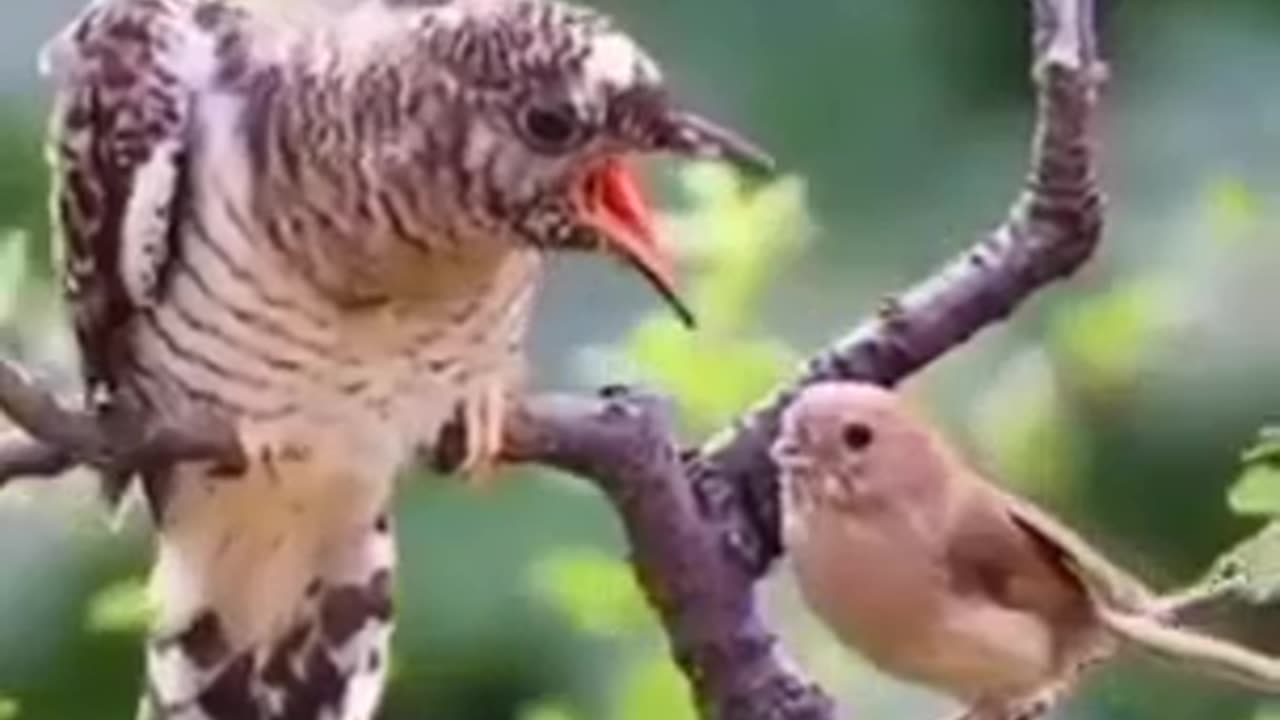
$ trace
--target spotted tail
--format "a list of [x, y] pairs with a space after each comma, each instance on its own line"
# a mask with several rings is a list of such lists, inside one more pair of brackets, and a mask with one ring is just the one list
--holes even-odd
[[[235, 503], [216, 507], [217, 489], [212, 500], [204, 498], [200, 513], [189, 514], [185, 528], [168, 521], [161, 533], [159, 559], [152, 582], [160, 616], [147, 643], [146, 686], [139, 715], [142, 720], [371, 720], [379, 704], [387, 672], [393, 606], [394, 540], [386, 513], [378, 513], [344, 531], [308, 526], [306, 508], [278, 497], [271, 506], [222, 514]], [[220, 480], [237, 486], [245, 479]]]

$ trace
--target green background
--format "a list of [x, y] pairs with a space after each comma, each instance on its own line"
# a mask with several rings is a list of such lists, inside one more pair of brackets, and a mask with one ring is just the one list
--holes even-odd
[[[745, 130], [776, 155], [789, 178], [750, 193], [717, 169], [657, 165], [654, 174], [673, 240], [685, 250], [684, 277], [705, 326], [695, 336], [679, 331], [641, 284], [601, 260], [572, 258], [556, 264], [536, 328], [538, 386], [588, 388], [605, 380], [639, 379], [679, 396], [690, 441], [704, 436], [888, 294], [923, 275], [1000, 219], [1023, 172], [1031, 117], [1024, 4], [1007, 0], [813, 0], [614, 0], [607, 7], [663, 61], [679, 94]], [[1162, 587], [1188, 582], [1255, 523], [1230, 515], [1224, 495], [1257, 428], [1280, 415], [1280, 6], [1274, 0], [1130, 0], [1108, 3], [1106, 45], [1114, 69], [1105, 112], [1105, 183], [1111, 197], [1107, 243], [1086, 271], [928, 370], [909, 390], [986, 467], [1073, 522], [1136, 572]], [[603, 500], [580, 480], [516, 470], [494, 492], [474, 493], [440, 478], [408, 477], [398, 511], [403, 565], [394, 678], [384, 718], [449, 720], [676, 720], [689, 716], [687, 692], [625, 570], [617, 523]], [[133, 525], [114, 533], [83, 477], [52, 486], [23, 482], [0, 492], [0, 719], [69, 720], [130, 717], [140, 672], [139, 583], [148, 561], [145, 535]], [[80, 3], [10, 0], [0, 31], [0, 344], [55, 382], [71, 387], [73, 354], [49, 284], [41, 139], [44, 98], [33, 60], [39, 42], [73, 14]], [[1069, 709], [1070, 718], [1226, 720], [1280, 717], [1280, 707], [1136, 660], [1099, 674]], [[880, 677], [835, 646], [798, 606], [783, 570], [768, 584], [768, 607], [794, 656], [864, 718], [932, 717], [944, 708], [942, 700]], [[1280, 646], [1280, 623], [1260, 614], [1235, 628], [1263, 645]]]

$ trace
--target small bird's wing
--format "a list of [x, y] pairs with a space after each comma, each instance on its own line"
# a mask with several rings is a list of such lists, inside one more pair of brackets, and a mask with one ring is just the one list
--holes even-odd
[[1156, 596], [1144, 583], [1114, 563], [1067, 525], [1030, 502], [1007, 492], [998, 491], [1005, 497], [1009, 516], [1015, 525], [1041, 546], [1043, 552], [1054, 555], [1060, 565], [1068, 569], [1089, 591], [1093, 599], [1115, 610], [1139, 612], [1148, 612], [1156, 605]]
[[1155, 596], [1143, 583], [1119, 568], [1068, 526], [1028, 501], [977, 479], [968, 487], [974, 498], [957, 514], [950, 550], [955, 583], [962, 588], [968, 586], [988, 594], [1003, 604], [1048, 612], [1051, 604], [1060, 603], [1063, 594], [1052, 589], [1066, 585], [1077, 585], [1091, 603], [1100, 603], [1114, 610], [1145, 612], [1155, 606]]
[[1051, 616], [1075, 612], [1088, 603], [1087, 582], [1076, 571], [1072, 558], [1078, 539], [1066, 542], [1069, 532], [1058, 523], [980, 480], [961, 486], [968, 497], [956, 506], [947, 551], [952, 583], [959, 593], [978, 595], [1010, 608]]
[[71, 309], [83, 365], [87, 397], [99, 403], [119, 381], [120, 333], [137, 310], [154, 302], [162, 288], [164, 271], [172, 253], [173, 226], [180, 202], [194, 92], [202, 76], [207, 76], [212, 49], [197, 47], [192, 3], [187, 0], [98, 0], [44, 47], [40, 65], [54, 82], [55, 96], [49, 131], [49, 156], [54, 182], [52, 213], [61, 260], [65, 296]]

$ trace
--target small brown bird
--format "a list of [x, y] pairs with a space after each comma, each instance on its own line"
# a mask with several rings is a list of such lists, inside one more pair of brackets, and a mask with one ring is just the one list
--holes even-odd
[[888, 673], [933, 687], [971, 705], [967, 718], [1010, 720], [1043, 716], [1069, 687], [1082, 669], [1113, 654], [1120, 638], [1146, 651], [1255, 688], [1276, 692], [1280, 685], [1276, 661], [1230, 643], [1165, 624], [1161, 600], [1053, 518], [981, 477], [894, 393], [871, 384], [818, 384], [805, 390], [784, 416], [782, 432], [772, 451], [781, 471], [785, 541], [803, 598], [843, 641]]

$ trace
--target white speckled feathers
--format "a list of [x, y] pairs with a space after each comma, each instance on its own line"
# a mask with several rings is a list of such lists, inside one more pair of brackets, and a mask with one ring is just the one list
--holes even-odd
[[193, 3], [185, 0], [137, 0], [127, 3], [98, 0], [43, 49], [41, 67], [55, 82], [55, 98], [50, 127], [50, 161], [55, 171], [54, 218], [60, 236], [65, 286], [85, 363], [87, 390], [94, 395], [112, 386], [116, 335], [134, 309], [152, 303], [160, 289], [164, 268], [171, 252], [170, 235], [179, 195], [186, 138], [190, 126], [194, 93], [211, 83], [217, 70], [212, 40], [195, 26]]
[[768, 166], [754, 146], [677, 105], [664, 88], [655, 62], [605, 16], [587, 8], [539, 0], [96, 0], [48, 47], [43, 60], [56, 89], [51, 129], [55, 219], [64, 240], [64, 275], [90, 398], [161, 414], [211, 413], [233, 424], [251, 462], [232, 478], [195, 463], [148, 473], [141, 480], [157, 526], [159, 558], [152, 585], [159, 604], [148, 646], [148, 708], [166, 720], [369, 720], [385, 677], [395, 553], [389, 516], [397, 472], [426, 452], [441, 468], [477, 468], [499, 456], [506, 404], [520, 389], [529, 323], [547, 252], [610, 251], [672, 301], [675, 282], [629, 168], [629, 156], [659, 152]]

